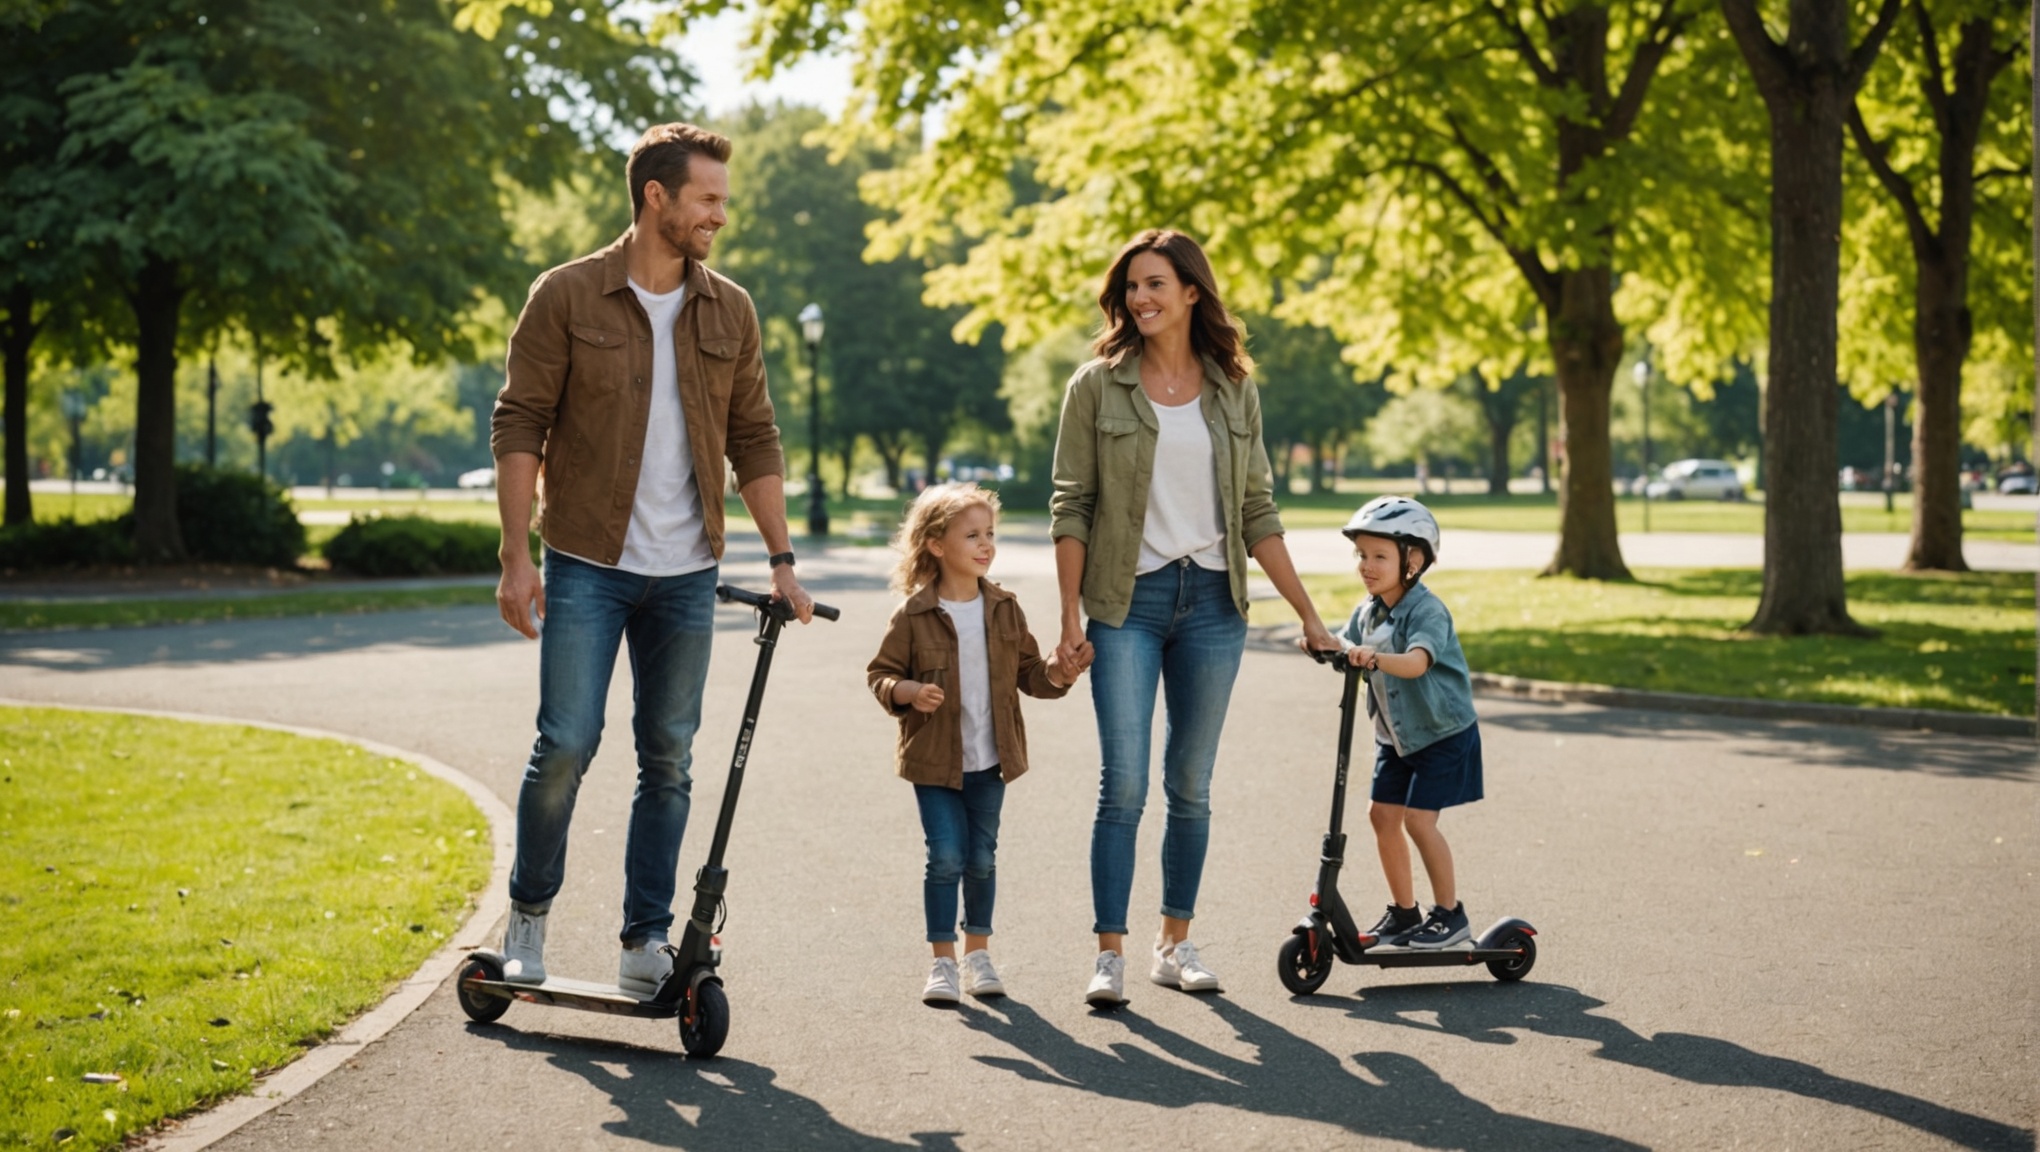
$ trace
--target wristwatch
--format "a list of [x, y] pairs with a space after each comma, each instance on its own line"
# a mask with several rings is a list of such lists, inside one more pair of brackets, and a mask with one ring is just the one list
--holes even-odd
[[775, 569], [782, 565], [791, 567], [795, 565], [795, 554], [791, 551], [770, 554], [768, 562], [770, 567]]

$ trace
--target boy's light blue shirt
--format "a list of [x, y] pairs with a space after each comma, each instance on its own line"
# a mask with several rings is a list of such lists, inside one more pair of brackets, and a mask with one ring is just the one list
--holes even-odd
[[[1469, 671], [1449, 612], [1441, 600], [1420, 582], [1409, 587], [1394, 608], [1381, 609], [1377, 598], [1370, 596], [1356, 608], [1338, 634], [1350, 644], [1361, 644], [1370, 614], [1384, 610], [1391, 627], [1389, 651], [1401, 655], [1420, 647], [1432, 654], [1431, 668], [1421, 677], [1406, 679], [1386, 675], [1387, 723], [1397, 754], [1407, 756], [1475, 724]], [[1377, 714], [1373, 692], [1368, 693], [1368, 716]]]

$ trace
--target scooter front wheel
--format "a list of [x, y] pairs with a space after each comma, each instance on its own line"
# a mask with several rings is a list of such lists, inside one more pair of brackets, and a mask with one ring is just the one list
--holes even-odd
[[474, 979], [500, 983], [505, 977], [500, 963], [488, 956], [474, 955], [461, 965], [456, 987], [458, 1001], [465, 1014], [474, 1022], [488, 1024], [502, 1017], [510, 1006], [510, 999], [469, 988], [467, 983]]
[[1505, 982], [1519, 981], [1530, 972], [1536, 960], [1536, 946], [1533, 936], [1519, 929], [1512, 929], [1493, 947], [1517, 951], [1519, 955], [1512, 959], [1487, 961], [1487, 967], [1496, 979]]
[[679, 1029], [682, 1046], [691, 1058], [708, 1058], [718, 1054], [726, 1039], [729, 1025], [729, 1007], [724, 989], [714, 980], [705, 980], [694, 990], [689, 1008], [680, 1018]]
[[1285, 988], [1293, 994], [1301, 996], [1315, 993], [1328, 979], [1334, 960], [1329, 950], [1321, 945], [1310, 935], [1296, 933], [1283, 943], [1278, 955], [1278, 975]]

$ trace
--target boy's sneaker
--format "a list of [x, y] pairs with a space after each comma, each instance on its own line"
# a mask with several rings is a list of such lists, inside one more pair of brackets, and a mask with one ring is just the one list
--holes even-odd
[[649, 939], [637, 948], [624, 947], [621, 952], [619, 967], [618, 986], [624, 991], [647, 996], [654, 995], [673, 970], [673, 956], [666, 948], [667, 940]]
[[1119, 953], [1107, 950], [1098, 954], [1094, 972], [1085, 995], [1086, 1001], [1095, 1007], [1111, 1007], [1124, 1003], [1124, 959]]
[[962, 963], [964, 991], [976, 998], [984, 999], [1004, 996], [1006, 991], [987, 951], [980, 949], [966, 953]]
[[1449, 910], [1439, 906], [1434, 906], [1422, 926], [1404, 938], [1402, 942], [1405, 947], [1435, 949], [1448, 947], [1467, 941], [1471, 937], [1469, 921], [1462, 903]]
[[955, 1005], [960, 999], [958, 964], [952, 957], [936, 957], [933, 961], [923, 995], [924, 1003], [935, 1005]]
[[1219, 978], [1202, 964], [1195, 945], [1186, 939], [1166, 949], [1159, 946], [1155, 949], [1151, 977], [1155, 983], [1189, 992], [1216, 991], [1220, 989]]
[[512, 983], [541, 984], [547, 979], [543, 959], [547, 925], [547, 913], [529, 914], [512, 908], [503, 946], [505, 980]]
[[1424, 922], [1423, 914], [1415, 907], [1403, 908], [1392, 903], [1386, 907], [1385, 915], [1365, 934], [1375, 936], [1377, 946], [1403, 946], [1406, 937], [1420, 927]]

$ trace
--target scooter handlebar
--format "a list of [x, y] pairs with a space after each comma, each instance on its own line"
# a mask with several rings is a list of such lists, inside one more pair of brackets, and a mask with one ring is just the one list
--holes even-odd
[[1316, 662], [1329, 665], [1337, 672], [1343, 674], [1348, 671], [1351, 666], [1345, 655], [1343, 650], [1338, 651], [1313, 649], [1309, 653]]
[[[718, 584], [716, 591], [717, 598], [726, 603], [731, 602], [740, 603], [776, 615], [783, 621], [791, 621], [795, 616], [793, 608], [787, 601], [775, 598], [772, 594], [755, 592], [727, 584]], [[812, 611], [815, 616], [832, 621], [840, 619], [840, 612], [837, 608], [817, 602], [812, 602]]]

